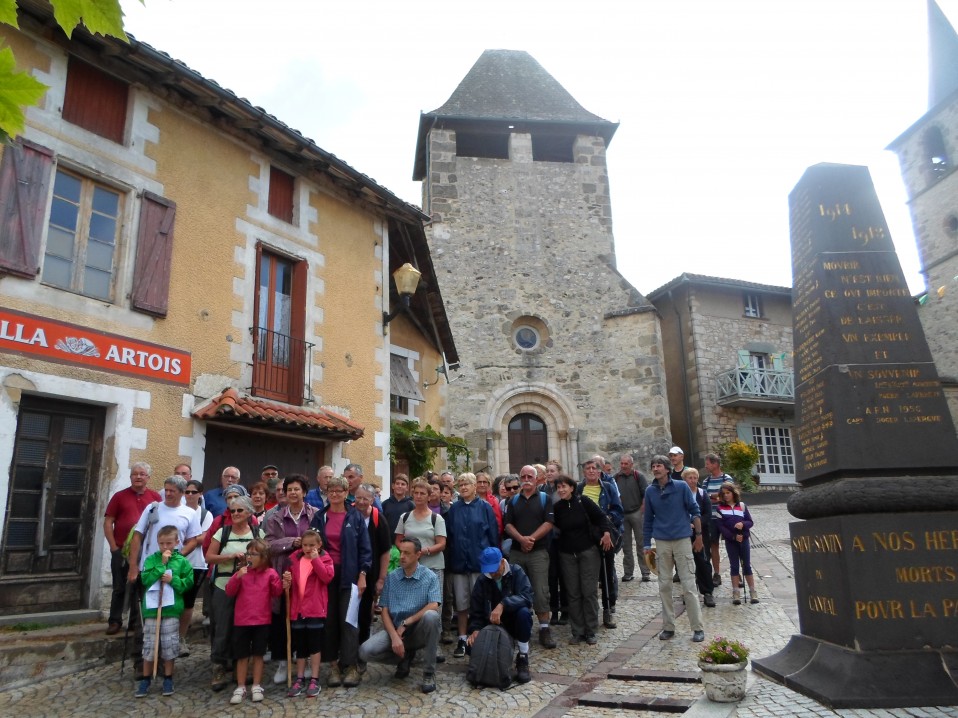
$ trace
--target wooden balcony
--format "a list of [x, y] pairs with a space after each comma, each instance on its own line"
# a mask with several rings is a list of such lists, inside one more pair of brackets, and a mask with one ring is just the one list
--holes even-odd
[[771, 409], [779, 408], [790, 409], [794, 407], [794, 374], [790, 371], [778, 371], [748, 368], [736, 368], [720, 374], [717, 378], [717, 403], [721, 406], [730, 406]]

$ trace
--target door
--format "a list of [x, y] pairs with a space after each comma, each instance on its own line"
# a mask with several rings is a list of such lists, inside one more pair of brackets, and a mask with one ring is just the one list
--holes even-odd
[[104, 408], [23, 396], [19, 411], [0, 556], [0, 611], [12, 614], [79, 609], [87, 606], [91, 550], [98, 533], [96, 490], [100, 470], [105, 412]]
[[518, 414], [510, 421], [508, 429], [509, 443], [509, 472], [518, 474], [522, 466], [537, 463], [545, 464], [547, 460], [547, 434], [545, 423], [537, 416], [533, 414]]
[[281, 478], [296, 473], [306, 475], [311, 487], [320, 466], [327, 462], [326, 442], [288, 439], [272, 434], [258, 434], [246, 431], [232, 431], [208, 424], [206, 431], [206, 444], [203, 479], [204, 489], [219, 488], [222, 471], [227, 466], [234, 466], [240, 469], [242, 484], [248, 488], [260, 480], [262, 467], [268, 464], [277, 465]]

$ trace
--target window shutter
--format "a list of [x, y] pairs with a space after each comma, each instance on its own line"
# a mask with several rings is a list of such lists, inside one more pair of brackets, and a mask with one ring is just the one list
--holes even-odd
[[751, 367], [750, 352], [747, 350], [737, 350], [738, 358], [738, 368], [743, 369], [747, 369]]
[[5, 148], [0, 165], [0, 272], [32, 279], [38, 275], [41, 240], [44, 228], [50, 179], [54, 156], [53, 151], [21, 138]]
[[783, 352], [779, 354], [773, 354], [771, 358], [772, 360], [773, 369], [776, 371], [784, 371], [784, 360], [785, 356]]
[[176, 206], [172, 201], [149, 192], [144, 192], [142, 199], [131, 300], [131, 307], [135, 310], [163, 318], [167, 315], [174, 225]]

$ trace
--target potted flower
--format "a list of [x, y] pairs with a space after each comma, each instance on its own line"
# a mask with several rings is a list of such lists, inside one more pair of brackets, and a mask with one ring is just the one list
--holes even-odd
[[746, 693], [747, 671], [749, 649], [740, 642], [722, 637], [716, 637], [704, 646], [698, 655], [698, 664], [701, 671], [701, 678], [708, 700], [719, 702], [734, 702], [743, 699]]

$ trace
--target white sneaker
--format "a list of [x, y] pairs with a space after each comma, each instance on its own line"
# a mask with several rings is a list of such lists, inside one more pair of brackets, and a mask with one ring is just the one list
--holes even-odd
[[277, 668], [272, 681], [277, 685], [286, 683], [287, 679], [287, 665], [286, 661], [277, 661]]

